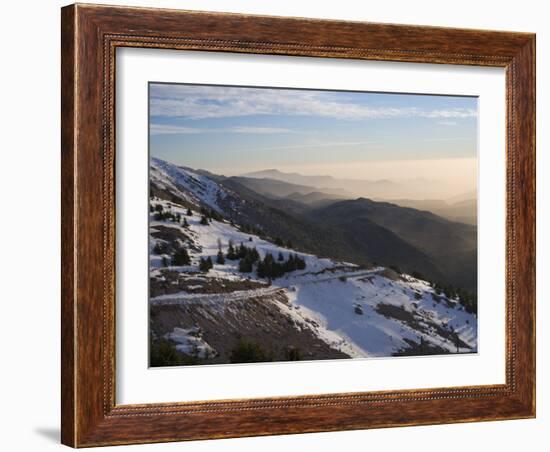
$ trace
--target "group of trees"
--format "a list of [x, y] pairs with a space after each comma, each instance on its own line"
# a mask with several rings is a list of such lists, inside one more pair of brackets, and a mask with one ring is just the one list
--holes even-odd
[[[163, 253], [159, 251], [163, 248], [161, 247], [157, 248], [156, 244], [154, 251], [157, 254], [164, 254], [162, 258], [163, 266], [165, 267], [171, 265], [178, 266], [182, 266], [191, 265], [191, 260], [187, 250], [182, 247], [178, 248], [169, 258]], [[213, 262], [210, 256], [206, 258], [201, 257], [199, 263], [199, 269], [203, 272], [207, 272], [213, 268]]]
[[209, 270], [213, 268], [213, 262], [210, 256], [206, 258], [201, 257], [199, 263], [199, 267], [200, 271], [204, 272], [208, 272]]
[[289, 240], [286, 241], [286, 244], [281, 237], [276, 237], [275, 240], [274, 240], [276, 245], [279, 246], [289, 248], [293, 248], [292, 242]]
[[255, 247], [247, 247], [242, 243], [236, 247], [230, 239], [228, 246], [227, 253], [224, 257], [221, 245], [221, 241], [218, 240], [218, 246], [219, 250], [217, 256], [217, 263], [221, 264], [225, 263], [225, 259], [232, 260], [239, 260], [239, 271], [245, 273], [252, 272], [254, 262], [259, 261], [260, 255]]
[[178, 266], [190, 265], [190, 258], [186, 249], [182, 247], [179, 247], [175, 252], [172, 257], [172, 264]]
[[242, 246], [239, 250], [240, 261], [239, 262], [239, 271], [245, 273], [249, 273], [253, 271], [253, 264], [258, 261], [260, 257], [258, 251], [254, 248], [250, 248]]
[[[295, 254], [289, 253], [286, 261], [283, 259], [276, 260], [271, 253], [267, 253], [263, 260], [259, 261], [257, 267], [257, 273], [258, 277], [275, 279], [282, 276], [286, 273], [298, 270], [302, 270], [306, 268], [306, 263], [304, 259]], [[282, 257], [282, 253], [280, 253], [279, 258]]]
[[[461, 305], [465, 308], [466, 312], [477, 314], [477, 295], [461, 288], [456, 288], [451, 284], [431, 281], [421, 273], [416, 271], [412, 271], [411, 276], [417, 279], [427, 281], [434, 290], [436, 295], [440, 296], [443, 295], [449, 299], [458, 299]], [[402, 273], [400, 268], [395, 265], [390, 265], [389, 267], [398, 273]]]
[[256, 235], [260, 237], [264, 237], [266, 236], [265, 231], [258, 227], [253, 226], [246, 224], [241, 224], [239, 229], [243, 232]]
[[157, 242], [153, 249], [153, 253], [159, 255], [163, 255], [163, 266], [174, 265], [178, 266], [191, 265], [190, 257], [187, 251], [184, 247], [179, 246], [169, 258], [165, 255], [169, 253], [169, 248], [167, 244], [163, 242]]
[[[306, 265], [305, 260], [296, 254], [289, 253], [286, 261], [282, 252], [279, 252], [276, 260], [270, 252], [261, 260], [256, 247], [247, 247], [242, 242], [237, 247], [230, 239], [225, 256], [220, 243], [218, 239], [218, 252], [216, 256], [216, 264], [224, 265], [226, 260], [239, 260], [239, 272], [248, 273], [253, 271], [254, 264], [257, 263], [257, 273], [260, 278], [277, 278], [288, 272], [304, 269]], [[180, 223], [185, 227], [189, 226], [186, 217], [178, 213], [172, 213], [169, 209], [165, 210], [161, 203], [154, 206], [150, 204], [150, 211], [155, 212], [154, 219], [158, 221], [170, 220]], [[169, 259], [163, 255], [163, 265], [190, 265], [190, 256], [185, 248], [179, 247]], [[223, 221], [222, 216], [215, 211], [202, 207], [200, 225], [208, 225], [212, 219]], [[211, 257], [204, 258], [200, 257], [199, 270], [206, 272], [213, 268], [213, 261]], [[265, 233], [260, 229], [246, 224], [239, 227], [243, 231], [261, 236]], [[154, 253], [159, 255], [168, 254], [168, 246], [160, 242], [154, 246]], [[285, 242], [279, 236], [274, 239], [276, 245], [292, 249], [292, 243], [289, 239]], [[193, 212], [189, 207], [185, 216], [192, 216]], [[253, 241], [251, 236], [248, 241]]]
[[201, 207], [200, 212], [202, 216], [206, 218], [208, 222], [211, 220], [222, 221], [224, 220], [223, 216], [214, 210], [203, 207]]
[[[150, 204], [150, 213], [155, 212], [153, 217], [155, 221], [172, 221], [177, 223], [181, 223], [184, 227], [188, 227], [189, 225], [186, 218], [179, 213], [173, 213], [169, 208], [165, 210], [161, 204], [157, 204], [154, 206]], [[193, 215], [190, 209], [188, 209], [187, 214], [189, 216]]]
[[231, 363], [245, 363], [266, 362], [273, 361], [276, 357], [276, 355], [283, 355], [285, 361], [300, 361], [302, 358], [302, 354], [299, 348], [292, 346], [287, 347], [277, 353], [277, 351], [271, 350], [265, 351], [259, 343], [241, 339], [231, 351], [229, 358]]
[[260, 259], [260, 255], [255, 247], [247, 247], [241, 242], [239, 246], [235, 246], [232, 240], [229, 241], [227, 252], [224, 256], [222, 248], [221, 241], [218, 239], [218, 251], [216, 261], [219, 264], [224, 264], [226, 260], [239, 260], [239, 271], [243, 273], [251, 273], [254, 269], [254, 264], [257, 264], [257, 275], [262, 278], [270, 278], [274, 279], [282, 276], [283, 274], [297, 270], [301, 270], [306, 268], [306, 264], [305, 260], [294, 253], [289, 253], [286, 261], [282, 252], [280, 251], [276, 260], [271, 253], [267, 253], [263, 259]]
[[467, 291], [461, 288], [456, 288], [450, 284], [436, 282], [431, 284], [436, 294], [439, 295], [443, 294], [450, 299], [458, 299], [461, 305], [463, 305], [466, 311], [471, 314], [473, 313], [477, 314], [478, 307], [477, 302], [477, 295], [473, 293]]
[[156, 210], [154, 215], [153, 217], [155, 221], [166, 221], [168, 220], [180, 223], [181, 218], [180, 214], [174, 214], [170, 211], [166, 210], [166, 211], [162, 210], [163, 209], [162, 205], [157, 205], [161, 210]]
[[245, 258], [248, 256], [255, 259], [253, 261], [259, 260], [259, 254], [255, 247], [251, 248], [246, 246], [241, 242], [239, 246], [235, 247], [231, 239], [228, 245], [227, 255], [227, 259], [232, 260], [236, 260]]

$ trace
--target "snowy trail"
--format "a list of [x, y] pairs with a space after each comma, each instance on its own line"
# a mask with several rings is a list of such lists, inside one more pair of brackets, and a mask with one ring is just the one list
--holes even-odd
[[206, 294], [181, 292], [158, 296], [150, 299], [151, 304], [158, 305], [174, 305], [192, 302], [197, 303], [220, 303], [236, 301], [243, 301], [247, 299], [273, 295], [279, 293], [286, 294], [286, 290], [295, 284], [316, 284], [346, 277], [350, 279], [374, 275], [375, 271], [344, 273], [339, 275], [311, 280], [304, 279], [299, 277], [289, 278], [281, 284], [274, 285], [266, 288], [220, 293], [210, 293]]
[[184, 292], [174, 293], [176, 294], [163, 295], [150, 299], [150, 303], [156, 305], [173, 305], [191, 303], [224, 303], [236, 301], [244, 301], [255, 298], [277, 294], [279, 292], [284, 293], [285, 289], [281, 287], [270, 287], [260, 289], [237, 291], [225, 293], [203, 294], [191, 294]]
[[285, 285], [281, 284], [278, 286], [283, 287], [288, 287], [293, 285], [294, 283], [299, 284], [315, 284], [343, 278], [353, 279], [368, 276], [373, 276], [378, 274], [380, 270], [376, 270], [362, 271], [356, 272], [344, 273], [340, 273], [337, 275], [328, 276], [323, 278], [309, 279], [302, 278], [304, 275], [292, 276], [287, 278], [289, 284]]

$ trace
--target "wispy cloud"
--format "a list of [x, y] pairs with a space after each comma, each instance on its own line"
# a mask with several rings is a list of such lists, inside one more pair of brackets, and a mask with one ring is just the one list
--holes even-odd
[[328, 147], [331, 148], [347, 147], [364, 146], [375, 144], [379, 144], [380, 142], [376, 140], [370, 141], [344, 142], [334, 142], [312, 143], [307, 143], [291, 145], [281, 145], [269, 147], [254, 148], [258, 151], [285, 150], [314, 148]]
[[152, 123], [150, 126], [150, 133], [153, 135], [176, 134], [193, 134], [202, 133], [202, 130], [198, 128], [194, 128], [186, 127], [171, 125], [158, 124]]
[[293, 134], [298, 132], [296, 131], [286, 128], [268, 127], [239, 126], [227, 128], [197, 128], [174, 125], [151, 123], [150, 126], [150, 131], [151, 135], [173, 135], [196, 134], [227, 133], [250, 134]]
[[238, 127], [235, 127], [224, 130], [233, 133], [258, 134], [283, 134], [296, 133], [296, 131], [289, 129], [285, 128], [269, 127], [255, 127], [242, 126]]
[[469, 108], [425, 109], [417, 107], [401, 107], [371, 106], [355, 102], [351, 96], [344, 97], [328, 92], [297, 90], [286, 90], [259, 88], [243, 88], [177, 85], [151, 85], [151, 115], [162, 117], [177, 117], [189, 119], [223, 118], [259, 115], [313, 116], [343, 119], [367, 119], [413, 117], [444, 119], [468, 118], [477, 116], [476, 110]]
[[426, 138], [422, 140], [425, 142], [435, 142], [456, 141], [465, 141], [470, 140], [474, 137], [464, 136], [459, 136], [455, 137], [446, 137], [430, 138]]

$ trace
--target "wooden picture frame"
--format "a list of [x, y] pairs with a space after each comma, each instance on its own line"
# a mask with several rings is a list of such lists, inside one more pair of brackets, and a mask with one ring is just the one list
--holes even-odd
[[[62, 8], [62, 395], [62, 443], [75, 447], [188, 440], [462, 422], [528, 418], [535, 417], [535, 38], [534, 34], [229, 14], [85, 5], [76, 4]], [[136, 47], [301, 56], [503, 67], [506, 71], [506, 384], [499, 385], [249, 399], [120, 406], [115, 403], [115, 104], [115, 50], [119, 47]]]

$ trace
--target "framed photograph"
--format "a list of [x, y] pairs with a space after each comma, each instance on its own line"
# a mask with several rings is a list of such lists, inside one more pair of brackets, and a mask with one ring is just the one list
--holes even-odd
[[535, 38], [533, 34], [75, 4], [62, 9], [62, 443], [77, 447], [524, 418], [535, 417]]

